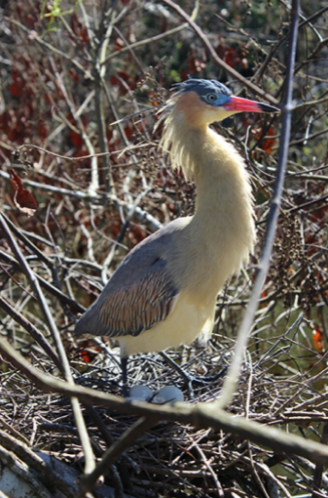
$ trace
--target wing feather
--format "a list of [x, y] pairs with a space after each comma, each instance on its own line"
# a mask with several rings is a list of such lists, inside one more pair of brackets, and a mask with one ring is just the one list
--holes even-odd
[[120, 287], [116, 285], [111, 288], [110, 282], [98, 299], [80, 319], [76, 326], [75, 333], [79, 335], [86, 333], [94, 335], [105, 335], [111, 337], [117, 337], [127, 335], [137, 336], [143, 331], [152, 328], [156, 323], [165, 319], [173, 309], [174, 303], [179, 291], [167, 267], [165, 259], [157, 258], [137, 280], [132, 280], [131, 284]]

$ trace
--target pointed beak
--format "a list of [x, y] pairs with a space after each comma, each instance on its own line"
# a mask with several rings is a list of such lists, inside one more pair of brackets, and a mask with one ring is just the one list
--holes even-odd
[[231, 96], [230, 101], [223, 106], [227, 111], [238, 112], [246, 112], [244, 111], [262, 113], [269, 112], [273, 112], [275, 113], [280, 112], [280, 109], [271, 105], [250, 100], [234, 96]]

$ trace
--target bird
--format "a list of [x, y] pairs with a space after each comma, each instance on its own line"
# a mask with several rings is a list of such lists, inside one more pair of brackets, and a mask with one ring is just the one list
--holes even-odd
[[278, 108], [271, 105], [235, 96], [227, 86], [215, 80], [190, 78], [173, 86], [173, 93], [159, 113], [158, 126], [162, 124], [163, 130], [159, 148], [170, 155], [171, 163], [175, 168], [180, 168], [187, 179], [195, 182], [197, 194], [194, 215], [175, 219], [146, 238], [131, 250], [113, 274], [98, 298], [76, 323], [75, 335], [105, 336], [117, 339], [120, 346], [123, 386], [123, 394], [128, 393], [127, 380], [127, 362], [129, 356], [139, 353], [159, 352], [193, 342], [199, 335], [205, 344], [211, 334], [214, 322], [217, 296], [230, 276], [237, 273], [248, 260], [254, 249], [256, 236], [253, 198], [250, 183], [250, 178], [243, 159], [232, 144], [214, 130], [210, 125], [239, 112], [272, 113], [279, 112]]

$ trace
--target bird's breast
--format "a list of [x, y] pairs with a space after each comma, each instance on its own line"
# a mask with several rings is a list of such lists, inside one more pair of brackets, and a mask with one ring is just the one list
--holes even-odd
[[118, 338], [120, 344], [122, 357], [142, 352], [156, 352], [164, 350], [170, 347], [174, 348], [182, 344], [188, 344], [194, 341], [200, 335], [202, 331], [208, 336], [212, 329], [214, 319], [215, 303], [215, 298], [211, 303], [203, 302], [194, 295], [186, 290], [182, 290], [177, 299], [173, 310], [165, 320], [156, 324], [149, 330], [143, 332], [136, 337], [130, 336], [125, 336]]

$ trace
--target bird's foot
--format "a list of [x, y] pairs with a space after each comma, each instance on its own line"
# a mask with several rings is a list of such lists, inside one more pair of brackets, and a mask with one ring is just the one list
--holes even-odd
[[130, 390], [127, 384], [123, 384], [122, 389], [122, 393], [124, 398], [129, 398], [130, 394]]
[[170, 386], [165, 386], [155, 393], [148, 387], [143, 385], [135, 385], [130, 389], [126, 398], [127, 401], [138, 401], [149, 402], [154, 404], [163, 405], [167, 403], [172, 404], [183, 401], [184, 397], [181, 390], [175, 386], [169, 385]]
[[195, 396], [192, 383], [209, 384], [216, 381], [218, 379], [227, 371], [227, 367], [225, 367], [219, 371], [216, 375], [212, 376], [207, 376], [197, 377], [190, 374], [168, 356], [165, 352], [161, 352], [161, 354], [164, 358], [183, 378], [186, 382], [188, 390], [190, 400], [193, 400]]
[[204, 384], [210, 384], [214, 382], [218, 379], [223, 376], [227, 369], [227, 367], [225, 367], [219, 371], [215, 376], [209, 376], [197, 377], [190, 374], [185, 371], [186, 370], [181, 369], [181, 373], [184, 378], [185, 378], [187, 385], [189, 397], [192, 401], [193, 400], [195, 396], [194, 395], [193, 383]]

